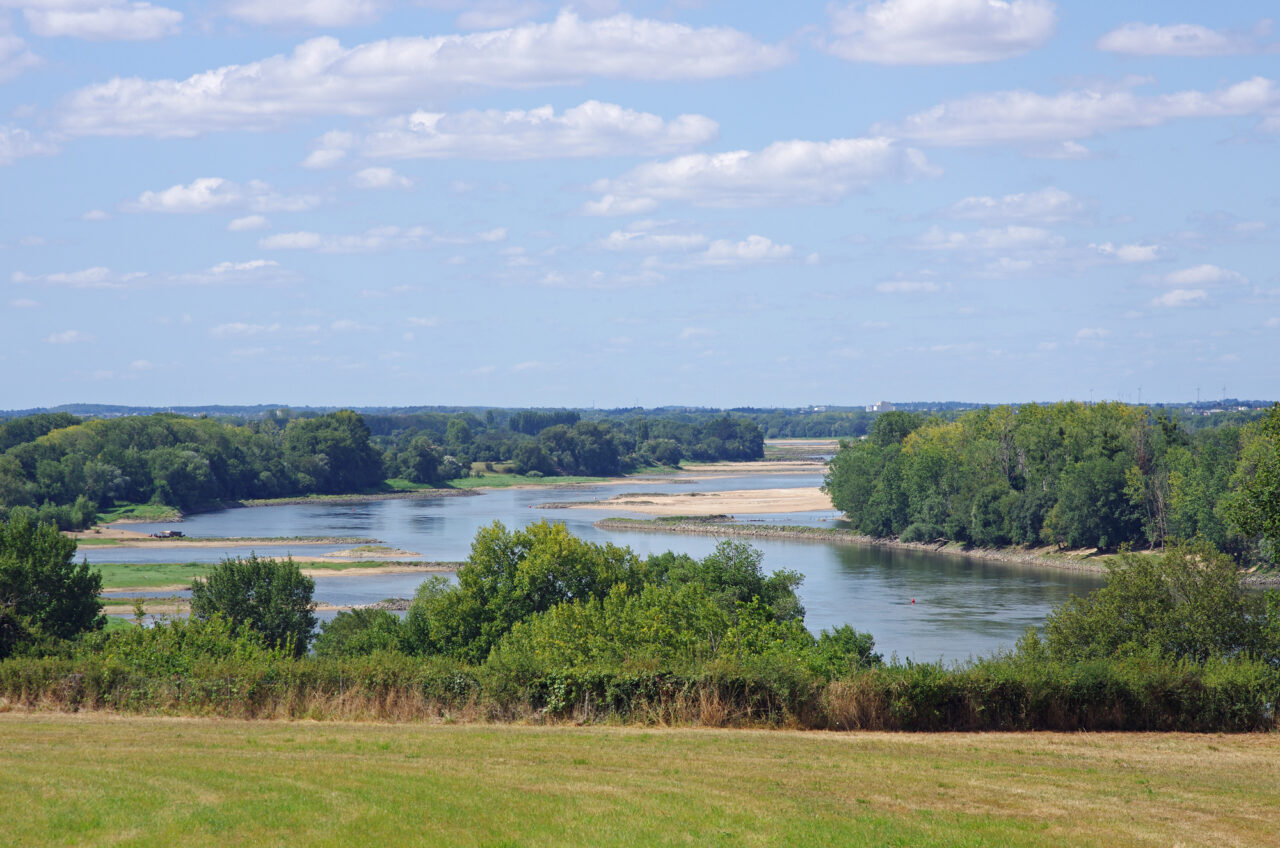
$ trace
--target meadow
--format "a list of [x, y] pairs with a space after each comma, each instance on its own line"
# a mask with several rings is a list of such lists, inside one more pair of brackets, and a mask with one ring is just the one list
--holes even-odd
[[1280, 738], [1273, 734], [916, 734], [403, 724], [271, 722], [15, 712], [0, 715], [0, 842], [17, 845], [444, 844], [467, 846], [536, 845], [1082, 845], [1274, 845], [1274, 808], [1280, 793]]

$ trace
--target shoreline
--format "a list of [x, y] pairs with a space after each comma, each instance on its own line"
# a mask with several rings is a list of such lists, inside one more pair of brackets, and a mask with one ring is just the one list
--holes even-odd
[[[790, 540], [841, 544], [946, 555], [1009, 565], [1080, 572], [1104, 576], [1108, 570], [1103, 563], [1115, 555], [1098, 553], [1093, 548], [1087, 553], [1048, 555], [1017, 548], [973, 548], [952, 542], [938, 543], [904, 542], [894, 538], [877, 538], [838, 528], [825, 528], [790, 525], [746, 525], [710, 520], [669, 521], [615, 517], [603, 519], [592, 524], [595, 528], [649, 532], [664, 532], [691, 535]], [[1280, 574], [1257, 574], [1241, 572], [1240, 583], [1250, 588], [1280, 588]], [[1085, 562], [1084, 558], [1094, 558], [1099, 561]]]

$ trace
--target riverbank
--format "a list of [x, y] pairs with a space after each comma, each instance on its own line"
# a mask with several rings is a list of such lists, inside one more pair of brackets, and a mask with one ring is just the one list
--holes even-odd
[[[1116, 555], [1092, 549], [1059, 549], [1053, 546], [1037, 548], [978, 548], [955, 542], [932, 543], [906, 542], [893, 538], [878, 538], [843, 529], [792, 525], [747, 525], [734, 522], [727, 516], [690, 516], [688, 521], [677, 518], [642, 519], [608, 518], [595, 522], [593, 526], [602, 529], [743, 538], [795, 540], [854, 545], [940, 554], [1012, 565], [1105, 574], [1108, 562]], [[1241, 572], [1241, 583], [1256, 588], [1280, 588], [1280, 573]]]
[[543, 509], [616, 509], [658, 516], [715, 516], [729, 514], [764, 514], [797, 513], [830, 510], [834, 509], [829, 496], [818, 487], [794, 487], [794, 488], [737, 490], [702, 492], [657, 493], [645, 492], [618, 495], [605, 499], [593, 501], [548, 503], [537, 506]]

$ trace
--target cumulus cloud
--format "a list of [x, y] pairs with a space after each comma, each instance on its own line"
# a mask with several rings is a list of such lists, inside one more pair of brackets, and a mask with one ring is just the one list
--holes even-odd
[[845, 6], [833, 5], [829, 7], [831, 37], [824, 45], [828, 51], [843, 59], [894, 65], [926, 65], [986, 62], [1018, 56], [1045, 43], [1053, 33], [1056, 21], [1054, 4], [1045, 0], [882, 0], [878, 2], [855, 2]]
[[774, 67], [789, 59], [786, 48], [762, 44], [740, 31], [721, 27], [697, 28], [622, 14], [587, 22], [571, 11], [562, 11], [553, 22], [524, 24], [504, 30], [466, 35], [392, 38], [347, 48], [331, 37], [315, 38], [298, 45], [292, 54], [209, 70], [184, 80], [117, 78], [73, 92], [63, 108], [62, 129], [73, 134], [183, 136], [230, 129], [267, 129], [297, 117], [321, 115], [369, 116], [428, 100], [454, 96], [467, 88], [517, 88], [577, 84], [593, 78], [669, 81], [723, 78]]
[[109, 219], [110, 215], [103, 210], [99, 209], [89, 210], [82, 214], [81, 219], [87, 222], [101, 222]]
[[73, 329], [53, 333], [46, 338], [45, 341], [52, 344], [68, 344], [90, 342], [94, 341], [95, 336]]
[[408, 188], [412, 186], [412, 181], [388, 167], [369, 167], [353, 174], [351, 180], [353, 185], [359, 188], [375, 189]]
[[392, 225], [372, 228], [360, 234], [322, 234], [306, 231], [275, 234], [260, 239], [259, 246], [264, 249], [285, 250], [312, 250], [324, 253], [354, 253], [377, 252], [395, 249], [426, 248], [439, 245], [464, 245], [502, 242], [507, 238], [507, 229], [499, 228], [472, 234], [438, 234], [425, 227], [401, 227]]
[[183, 16], [181, 12], [145, 2], [124, 2], [120, 0], [10, 0], [2, 5], [22, 6], [24, 16], [32, 32], [45, 37], [72, 37], [95, 41], [133, 41], [158, 39], [178, 33]]
[[891, 138], [843, 138], [827, 142], [781, 141], [755, 152], [743, 150], [716, 154], [690, 154], [666, 161], [643, 164], [618, 179], [600, 180], [591, 187], [603, 196], [583, 209], [589, 214], [635, 214], [652, 209], [659, 201], [680, 201], [699, 206], [724, 207], [831, 203], [874, 181], [891, 177], [905, 178], [936, 173], [918, 150], [897, 146]]
[[918, 247], [931, 250], [1003, 251], [1052, 247], [1061, 247], [1066, 240], [1043, 228], [1017, 225], [1010, 225], [1002, 228], [985, 228], [972, 232], [945, 231], [937, 227], [931, 228], [916, 241]]
[[1128, 90], [1075, 90], [1049, 96], [1022, 90], [983, 94], [946, 102], [910, 116], [899, 123], [877, 126], [876, 132], [934, 145], [953, 146], [1062, 143], [1118, 129], [1155, 127], [1178, 119], [1266, 115], [1280, 111], [1280, 93], [1272, 80], [1257, 77], [1214, 91], [1191, 90], [1163, 95], [1143, 96]]
[[11, 33], [7, 20], [0, 18], [0, 82], [6, 81], [39, 64], [41, 60], [26, 47], [25, 40]]
[[1242, 274], [1210, 264], [1203, 264], [1168, 273], [1163, 279], [1164, 284], [1177, 287], [1202, 286], [1247, 285], [1249, 280]]
[[792, 245], [778, 244], [766, 237], [758, 235], [750, 235], [745, 240], [737, 242], [727, 239], [713, 241], [705, 252], [696, 258], [698, 264], [713, 266], [731, 266], [779, 261], [790, 258], [793, 251]]
[[[714, 138], [719, 128], [715, 121], [700, 115], [681, 115], [668, 121], [659, 116], [592, 100], [557, 114], [550, 105], [530, 110], [479, 110], [452, 114], [420, 111], [388, 121], [382, 128], [365, 136], [360, 143], [362, 155], [374, 158], [467, 158], [507, 160], [633, 155], [663, 155], [695, 147]], [[316, 168], [342, 157], [351, 140], [340, 135], [313, 153]]]
[[231, 17], [256, 25], [279, 26], [339, 27], [373, 22], [380, 16], [385, 4], [376, 0], [289, 0], [285, 3], [278, 0], [234, 0], [226, 11]]
[[1123, 263], [1137, 263], [1153, 261], [1159, 257], [1162, 251], [1158, 245], [1134, 244], [1114, 244], [1109, 242], [1098, 244], [1091, 244], [1090, 248], [1094, 249], [1100, 255], [1111, 258]]
[[233, 219], [228, 223], [227, 230], [233, 232], [240, 232], [261, 229], [269, 227], [269, 221], [264, 216], [256, 214]]
[[986, 221], [1031, 221], [1043, 223], [1058, 223], [1078, 219], [1086, 212], [1086, 205], [1069, 193], [1053, 187], [1049, 187], [1038, 191], [1005, 195], [1001, 197], [975, 196], [965, 198], [950, 206], [946, 213], [952, 218]]
[[1270, 48], [1263, 41], [1270, 33], [1271, 21], [1263, 21], [1250, 32], [1215, 30], [1196, 24], [1157, 25], [1134, 22], [1126, 23], [1101, 37], [1096, 45], [1099, 50], [1137, 56], [1209, 57], [1252, 53]]
[[1159, 307], [1172, 308], [1197, 305], [1203, 304], [1207, 299], [1207, 293], [1201, 289], [1190, 290], [1186, 289], [1174, 289], [1153, 299], [1151, 305]]
[[0, 126], [0, 166], [8, 165], [21, 158], [38, 155], [49, 155], [56, 152], [56, 147], [51, 143], [34, 136], [26, 129], [8, 126]]
[[209, 331], [209, 336], [216, 338], [241, 337], [278, 333], [282, 327], [279, 323], [263, 324], [244, 322], [229, 322], [212, 327]]
[[707, 236], [697, 233], [658, 233], [639, 230], [614, 230], [608, 237], [602, 240], [601, 246], [610, 251], [632, 251], [653, 253], [666, 252], [679, 252], [699, 249], [708, 243]]
[[1113, 334], [1110, 330], [1103, 328], [1080, 328], [1076, 334], [1076, 339], [1081, 341], [1094, 340], [1101, 340], [1109, 337]]
[[10, 278], [16, 283], [24, 283], [43, 284], [76, 288], [121, 288], [126, 283], [145, 275], [137, 272], [121, 274], [113, 273], [108, 267], [96, 266], [76, 271], [66, 272], [56, 272], [40, 275], [29, 275], [21, 271], [14, 272]]
[[274, 191], [269, 184], [255, 179], [243, 185], [218, 177], [201, 177], [186, 185], [179, 184], [163, 190], [144, 192], [134, 201], [124, 206], [129, 211], [171, 213], [198, 213], [215, 211], [232, 207], [242, 207], [258, 212], [284, 211], [293, 212], [310, 210], [319, 205], [320, 199], [312, 195], [284, 195]]

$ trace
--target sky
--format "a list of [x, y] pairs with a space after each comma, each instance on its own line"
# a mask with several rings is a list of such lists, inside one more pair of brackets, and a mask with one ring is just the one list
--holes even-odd
[[875, 0], [871, 2], [586, 2], [563, 6], [540, 0], [217, 0], [0, 0], [0, 409], [75, 403], [188, 404], [600, 406], [789, 406], [935, 400], [987, 401], [1280, 399], [1280, 42], [1266, 2], [1056, 3], [1045, 0]]

